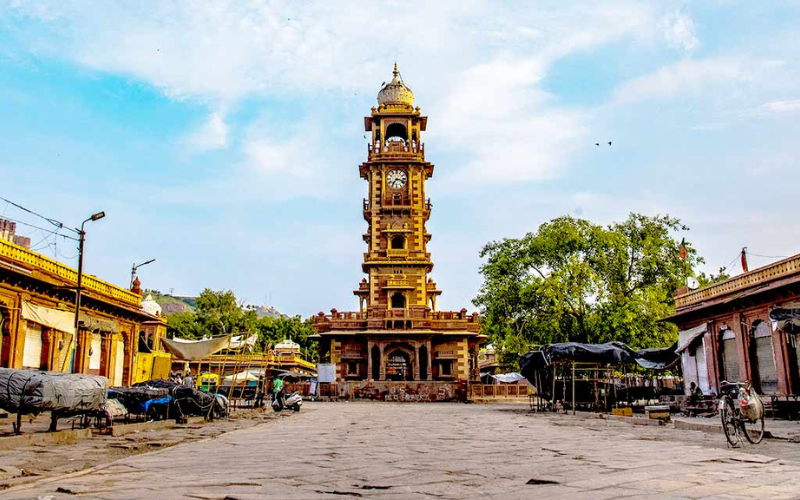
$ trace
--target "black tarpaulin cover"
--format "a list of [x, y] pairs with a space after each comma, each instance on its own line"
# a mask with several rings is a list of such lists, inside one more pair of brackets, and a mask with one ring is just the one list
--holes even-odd
[[0, 408], [10, 413], [20, 412], [37, 414], [46, 411], [86, 411], [103, 409], [109, 385], [108, 379], [100, 376], [31, 370], [21, 370], [0, 368]]
[[768, 313], [771, 320], [777, 322], [779, 328], [784, 329], [790, 324], [800, 327], [800, 304], [792, 304], [788, 307], [781, 307], [773, 309]]
[[620, 342], [613, 342], [601, 344], [588, 344], [572, 342], [543, 345], [539, 350], [529, 352], [520, 357], [520, 373], [530, 380], [530, 376], [537, 370], [544, 369], [557, 362], [581, 362], [607, 364], [624, 364], [634, 362], [646, 368], [653, 369], [665, 369], [675, 364], [680, 358], [676, 353], [677, 343], [667, 348], [662, 348], [635, 350]]

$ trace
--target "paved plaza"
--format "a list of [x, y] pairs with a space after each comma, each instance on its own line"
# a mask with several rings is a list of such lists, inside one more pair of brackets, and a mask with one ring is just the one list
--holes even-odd
[[124, 459], [67, 476], [49, 478], [1, 493], [2, 498], [72, 499], [77, 498], [127, 499], [197, 498], [202, 499], [329, 499], [338, 498], [551, 499], [666, 498], [763, 499], [800, 498], [800, 475], [799, 444], [771, 441], [739, 451], [726, 449], [722, 435], [555, 415], [532, 414], [521, 406], [442, 404], [319, 403], [307, 405], [300, 414], [222, 435]]

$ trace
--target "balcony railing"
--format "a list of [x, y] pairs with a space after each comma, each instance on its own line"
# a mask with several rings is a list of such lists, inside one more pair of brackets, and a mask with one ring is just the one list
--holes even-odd
[[[4, 240], [0, 239], [0, 258], [14, 262], [35, 270], [59, 277], [63, 281], [70, 284], [77, 284], [77, 271], [68, 266], [47, 257]], [[141, 307], [142, 296], [99, 279], [91, 275], [83, 274], [82, 279], [82, 287], [100, 294], [137, 307]]]
[[370, 310], [363, 312], [339, 312], [333, 309], [329, 315], [321, 313], [313, 317], [312, 323], [317, 332], [327, 332], [333, 330], [343, 330], [347, 331], [391, 328], [397, 320], [402, 320], [403, 328], [446, 331], [466, 331], [477, 334], [480, 330], [480, 317], [477, 312], [468, 315], [466, 310], [458, 311], [441, 311], [435, 312], [423, 310], [405, 309], [386, 309], [384, 310]]
[[704, 287], [676, 297], [675, 301], [678, 309], [713, 298], [787, 276], [800, 273], [800, 255], [789, 258], [715, 284]]
[[370, 157], [377, 155], [393, 156], [398, 155], [402, 156], [409, 155], [422, 155], [423, 159], [425, 150], [423, 143], [412, 141], [388, 141], [382, 144], [379, 140], [372, 144], [368, 144], [368, 154]]

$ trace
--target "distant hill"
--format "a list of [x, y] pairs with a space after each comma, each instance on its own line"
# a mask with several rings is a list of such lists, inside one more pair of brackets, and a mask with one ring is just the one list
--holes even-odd
[[259, 318], [269, 316], [267, 317], [278, 318], [283, 316], [283, 314], [275, 308], [271, 306], [248, 306], [249, 309], [254, 310]]
[[[153, 298], [162, 308], [162, 312], [167, 315], [186, 312], [193, 312], [196, 307], [196, 301], [197, 297], [181, 296], [174, 296], [160, 293], [154, 290], [151, 291]], [[258, 306], [250, 305], [245, 308], [254, 310], [259, 318], [266, 316], [276, 318], [283, 317], [282, 313], [272, 306]]]
[[151, 291], [153, 298], [162, 308], [162, 312], [167, 315], [186, 312], [193, 312], [196, 307], [196, 297], [188, 297], [174, 296], [163, 294], [157, 291]]

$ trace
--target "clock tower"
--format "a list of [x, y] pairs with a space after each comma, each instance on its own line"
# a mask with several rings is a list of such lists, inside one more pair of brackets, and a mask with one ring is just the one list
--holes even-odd
[[[414, 103], [414, 94], [403, 80], [395, 64], [392, 80], [381, 88], [377, 97], [378, 104], [363, 121], [370, 138], [366, 161], [359, 166], [360, 177], [367, 182], [367, 192], [362, 207], [367, 227], [362, 239], [366, 244], [362, 269], [366, 276], [353, 293], [359, 298], [359, 312], [347, 313], [331, 310], [331, 315], [320, 314], [313, 318], [322, 360], [334, 364], [337, 387], [362, 397], [367, 393], [379, 399], [399, 389], [391, 382], [404, 382], [402, 394], [430, 394], [430, 382], [458, 383], [477, 375], [477, 348], [484, 338], [479, 332], [480, 325], [477, 313], [467, 315], [466, 309], [456, 312], [438, 312], [436, 301], [441, 292], [429, 275], [434, 266], [426, 247], [432, 236], [425, 227], [432, 211], [432, 203], [426, 196], [426, 182], [433, 176], [434, 166], [426, 161], [422, 135], [426, 131], [428, 119]], [[440, 392], [453, 394], [454, 386]], [[413, 396], [423, 401], [425, 396]]]

